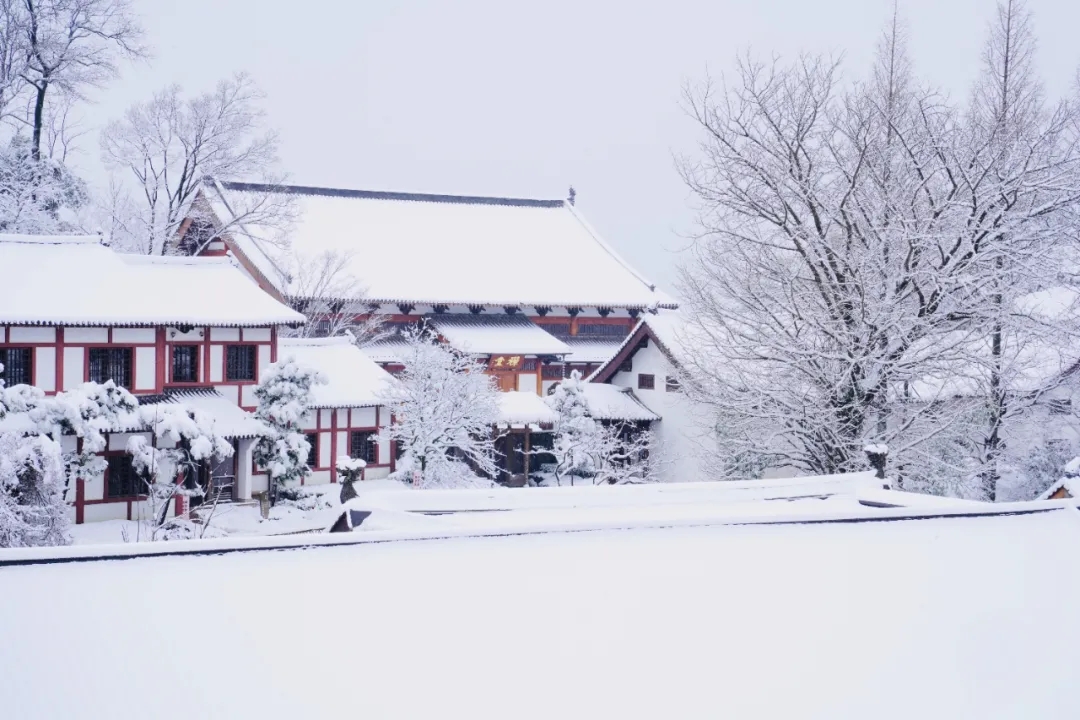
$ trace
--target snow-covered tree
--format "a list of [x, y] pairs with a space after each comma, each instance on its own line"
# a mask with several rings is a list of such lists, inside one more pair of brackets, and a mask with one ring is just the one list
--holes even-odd
[[[133, 465], [142, 480], [150, 507], [149, 515], [140, 519], [147, 528], [149, 539], [154, 540], [172, 537], [167, 526], [169, 506], [177, 497], [191, 498], [204, 497], [205, 489], [196, 481], [201, 467], [209, 462], [219, 462], [232, 456], [234, 451], [231, 443], [216, 432], [214, 418], [199, 411], [191, 411], [181, 406], [157, 404], [139, 407], [139, 416], [143, 424], [150, 428], [153, 438], [149, 443], [144, 436], [136, 435], [130, 438], [126, 449], [133, 459]], [[210, 523], [204, 518], [203, 528]]]
[[547, 399], [549, 406], [557, 413], [552, 448], [541, 453], [553, 456], [556, 484], [617, 484], [649, 481], [655, 477], [648, 464], [651, 441], [651, 432], [634, 426], [617, 423], [605, 424], [593, 418], [590, 414], [581, 373], [575, 370], [570, 377], [561, 382]]
[[497, 391], [494, 379], [485, 373], [485, 366], [473, 358], [439, 342], [433, 332], [427, 329], [415, 329], [404, 334], [406, 342], [402, 360], [404, 368], [397, 376], [398, 382], [388, 385], [381, 400], [391, 410], [397, 421], [388, 428], [389, 439], [402, 447], [405, 456], [399, 466], [399, 474], [421, 487], [453, 487], [475, 483], [478, 477], [494, 477], [498, 470], [494, 457], [494, 430], [498, 417]]
[[[179, 86], [173, 85], [155, 94], [148, 102], [131, 106], [121, 120], [113, 121], [101, 133], [101, 148], [105, 164], [118, 173], [111, 222], [117, 233], [117, 244], [132, 251], [150, 254], [198, 254], [208, 242], [234, 227], [247, 223], [267, 227], [286, 226], [291, 218], [293, 204], [287, 196], [273, 193], [245, 193], [243, 198], [233, 198], [232, 217], [215, 217], [207, 203], [194, 201], [207, 178], [252, 178], [272, 186], [281, 180], [274, 170], [277, 165], [277, 136], [264, 128], [264, 112], [258, 107], [263, 96], [249, 76], [241, 73], [218, 83], [214, 91], [185, 99]], [[182, 227], [186, 218], [193, 220], [191, 227]], [[181, 229], [185, 231], [181, 243], [176, 241]]]
[[[865, 468], [862, 446], [883, 442], [891, 448], [890, 463], [935, 492], [960, 486], [975, 476], [985, 476], [990, 453], [972, 449], [994, 445], [978, 428], [994, 425], [1009, 384], [997, 358], [1030, 343], [1035, 322], [1011, 344], [994, 328], [1015, 312], [1021, 295], [1058, 281], [1053, 267], [1066, 245], [1062, 231], [1076, 205], [1079, 187], [1070, 107], [1028, 113], [1024, 128], [1001, 132], [983, 111], [962, 112], [911, 76], [901, 23], [895, 18], [882, 37], [878, 59], [866, 81], [843, 87], [836, 61], [804, 56], [788, 67], [745, 59], [728, 85], [688, 92], [688, 104], [705, 135], [697, 158], [683, 162], [683, 175], [699, 199], [703, 236], [681, 278], [694, 334], [686, 390], [715, 411], [720, 441], [719, 471], [775, 464], [818, 474]], [[958, 386], [986, 388], [960, 394], [992, 399], [984, 411], [973, 398], [954, 402]], [[1052, 342], [1066, 337], [1061, 326], [1042, 322], [1040, 333]]]
[[70, 218], [65, 219], [63, 211], [73, 212], [87, 201], [88, 193], [84, 183], [70, 172], [61, 160], [48, 156], [34, 160], [29, 143], [23, 136], [16, 134], [6, 147], [0, 148], [0, 232], [11, 233], [44, 234], [63, 232], [71, 229]]
[[59, 443], [37, 431], [29, 414], [45, 397], [39, 389], [23, 385], [8, 388], [0, 379], [0, 421], [14, 414], [22, 417], [8, 419], [9, 431], [0, 431], [0, 547], [18, 547], [69, 544], [67, 510], [64, 498], [65, 482], [64, 464]]
[[271, 486], [271, 497], [275, 499], [282, 486], [299, 481], [309, 473], [308, 459], [311, 448], [301, 425], [310, 408], [312, 387], [326, 381], [318, 372], [300, 365], [292, 358], [269, 365], [255, 391], [258, 403], [255, 416], [267, 426], [269, 432], [258, 440], [254, 449], [254, 461], [258, 466], [267, 470]]

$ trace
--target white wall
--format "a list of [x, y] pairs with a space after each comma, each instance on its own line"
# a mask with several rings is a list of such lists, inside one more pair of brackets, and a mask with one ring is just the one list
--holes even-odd
[[[647, 347], [637, 351], [632, 358], [633, 366], [631, 372], [618, 372], [611, 380], [612, 384], [631, 388], [646, 406], [662, 417], [661, 421], [653, 423], [652, 427], [658, 446], [657, 459], [662, 479], [671, 482], [682, 482], [706, 480], [701, 463], [701, 454], [707, 451], [700, 409], [680, 391], [671, 392], [666, 389], [666, 377], [676, 375], [673, 366], [655, 344], [650, 340]], [[654, 374], [655, 381], [653, 390], [638, 390], [638, 374]]]

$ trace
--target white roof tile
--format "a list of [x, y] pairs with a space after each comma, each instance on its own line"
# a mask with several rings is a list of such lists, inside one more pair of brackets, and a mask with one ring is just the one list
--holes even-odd
[[603, 383], [583, 383], [583, 388], [590, 415], [598, 420], [627, 421], [631, 422], [642, 421], [654, 421], [661, 420], [660, 416], [646, 407], [630, 388], [625, 388]]
[[571, 349], [569, 354], [564, 358], [567, 363], [602, 363], [610, 359], [621, 349], [624, 338], [598, 338], [575, 336], [562, 340]]
[[[366, 290], [371, 301], [391, 303], [518, 305], [644, 308], [675, 303], [634, 270], [591, 228], [570, 204], [562, 201], [467, 197], [359, 191], [304, 187], [274, 188], [243, 183], [221, 182], [224, 204], [240, 193], [274, 190], [291, 193], [298, 203], [299, 217], [291, 235], [293, 249], [304, 255], [334, 251], [350, 257], [349, 272]], [[248, 226], [244, 233], [257, 245], [268, 232]], [[555, 269], [537, 263], [541, 257], [573, 258], [572, 262], [560, 261]], [[266, 260], [274, 253], [268, 246], [262, 248]]]
[[119, 254], [101, 244], [97, 236], [33, 236], [0, 234], [0, 266], [4, 271], [4, 280], [0, 284], [0, 324], [97, 325], [122, 326], [180, 324], [203, 326], [259, 326], [303, 323], [303, 316], [269, 296], [225, 258], [163, 258]]
[[546, 403], [543, 399], [534, 393], [522, 391], [509, 391], [498, 393], [499, 414], [499, 425], [520, 425], [529, 424], [552, 423], [557, 420], [557, 415]]
[[426, 319], [451, 346], [463, 352], [481, 355], [497, 354], [540, 355], [561, 355], [570, 351], [567, 345], [522, 315], [430, 315]]
[[365, 407], [380, 405], [380, 396], [388, 384], [396, 382], [392, 376], [380, 367], [361, 350], [354, 345], [351, 337], [300, 339], [281, 338], [278, 355], [280, 359], [294, 358], [300, 364], [319, 371], [327, 380], [327, 384], [317, 385], [313, 388], [311, 407], [320, 408]]

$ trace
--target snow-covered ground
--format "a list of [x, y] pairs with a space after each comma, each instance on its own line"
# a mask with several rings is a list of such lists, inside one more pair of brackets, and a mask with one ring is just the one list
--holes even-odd
[[1080, 707], [1080, 575], [1073, 571], [1080, 538], [1080, 513], [1071, 507], [1040, 514], [858, 523], [639, 530], [394, 543], [291, 551], [0, 568], [0, 693], [6, 718], [281, 718], [362, 717], [583, 718], [1075, 718]]

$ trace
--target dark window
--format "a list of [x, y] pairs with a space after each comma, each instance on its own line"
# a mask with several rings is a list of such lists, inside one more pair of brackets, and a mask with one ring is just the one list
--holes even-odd
[[400, 440], [396, 440], [394, 443], [395, 460], [400, 460], [403, 456], [405, 452], [405, 446], [404, 441]]
[[677, 377], [671, 376], [667, 376], [666, 381], [666, 386], [665, 388], [667, 392], [678, 392], [681, 390], [681, 386]]
[[621, 338], [625, 337], [629, 334], [629, 330], [628, 326], [620, 324], [612, 324], [600, 323], [592, 324], [579, 322], [577, 332], [578, 337], [584, 336], [617, 337]]
[[319, 450], [318, 439], [319, 441], [318, 433], [307, 433], [306, 438], [310, 447], [307, 460], [307, 464], [310, 468], [314, 468], [318, 467]]
[[196, 345], [174, 345], [172, 351], [172, 383], [193, 383], [198, 382], [199, 352], [200, 348]]
[[8, 387], [21, 384], [28, 385], [32, 384], [32, 348], [0, 348], [0, 365], [4, 365], [0, 372], [0, 378]]
[[524, 359], [522, 362], [522, 370], [528, 372], [535, 372], [537, 368], [537, 359]]
[[619, 372], [632, 372], [633, 366], [632, 357], [628, 357], [624, 360], [623, 360], [619, 367]]
[[377, 455], [377, 444], [375, 440], [375, 434], [371, 432], [352, 432], [350, 436], [350, 457], [357, 459], [362, 459], [369, 464], [375, 464], [378, 462]]
[[106, 458], [107, 464], [106, 474], [107, 494], [109, 498], [121, 498], [135, 496], [141, 494], [142, 486], [141, 481], [133, 466], [131, 455], [111, 455]]
[[252, 345], [231, 345], [226, 348], [227, 353], [226, 364], [226, 381], [256, 381], [256, 347]]
[[542, 366], [542, 379], [548, 379], [558, 380], [564, 378], [564, 365], [551, 364], [549, 365]]
[[1064, 399], [1051, 399], [1049, 402], [1049, 408], [1050, 414], [1057, 415], [1065, 415], [1071, 413], [1071, 399], [1066, 398]]
[[120, 387], [130, 388], [132, 377], [132, 356], [133, 352], [131, 348], [90, 348], [89, 353], [89, 381], [101, 383], [111, 380]]
[[638, 374], [638, 389], [647, 389], [652, 390], [655, 386], [655, 376], [652, 374]]

